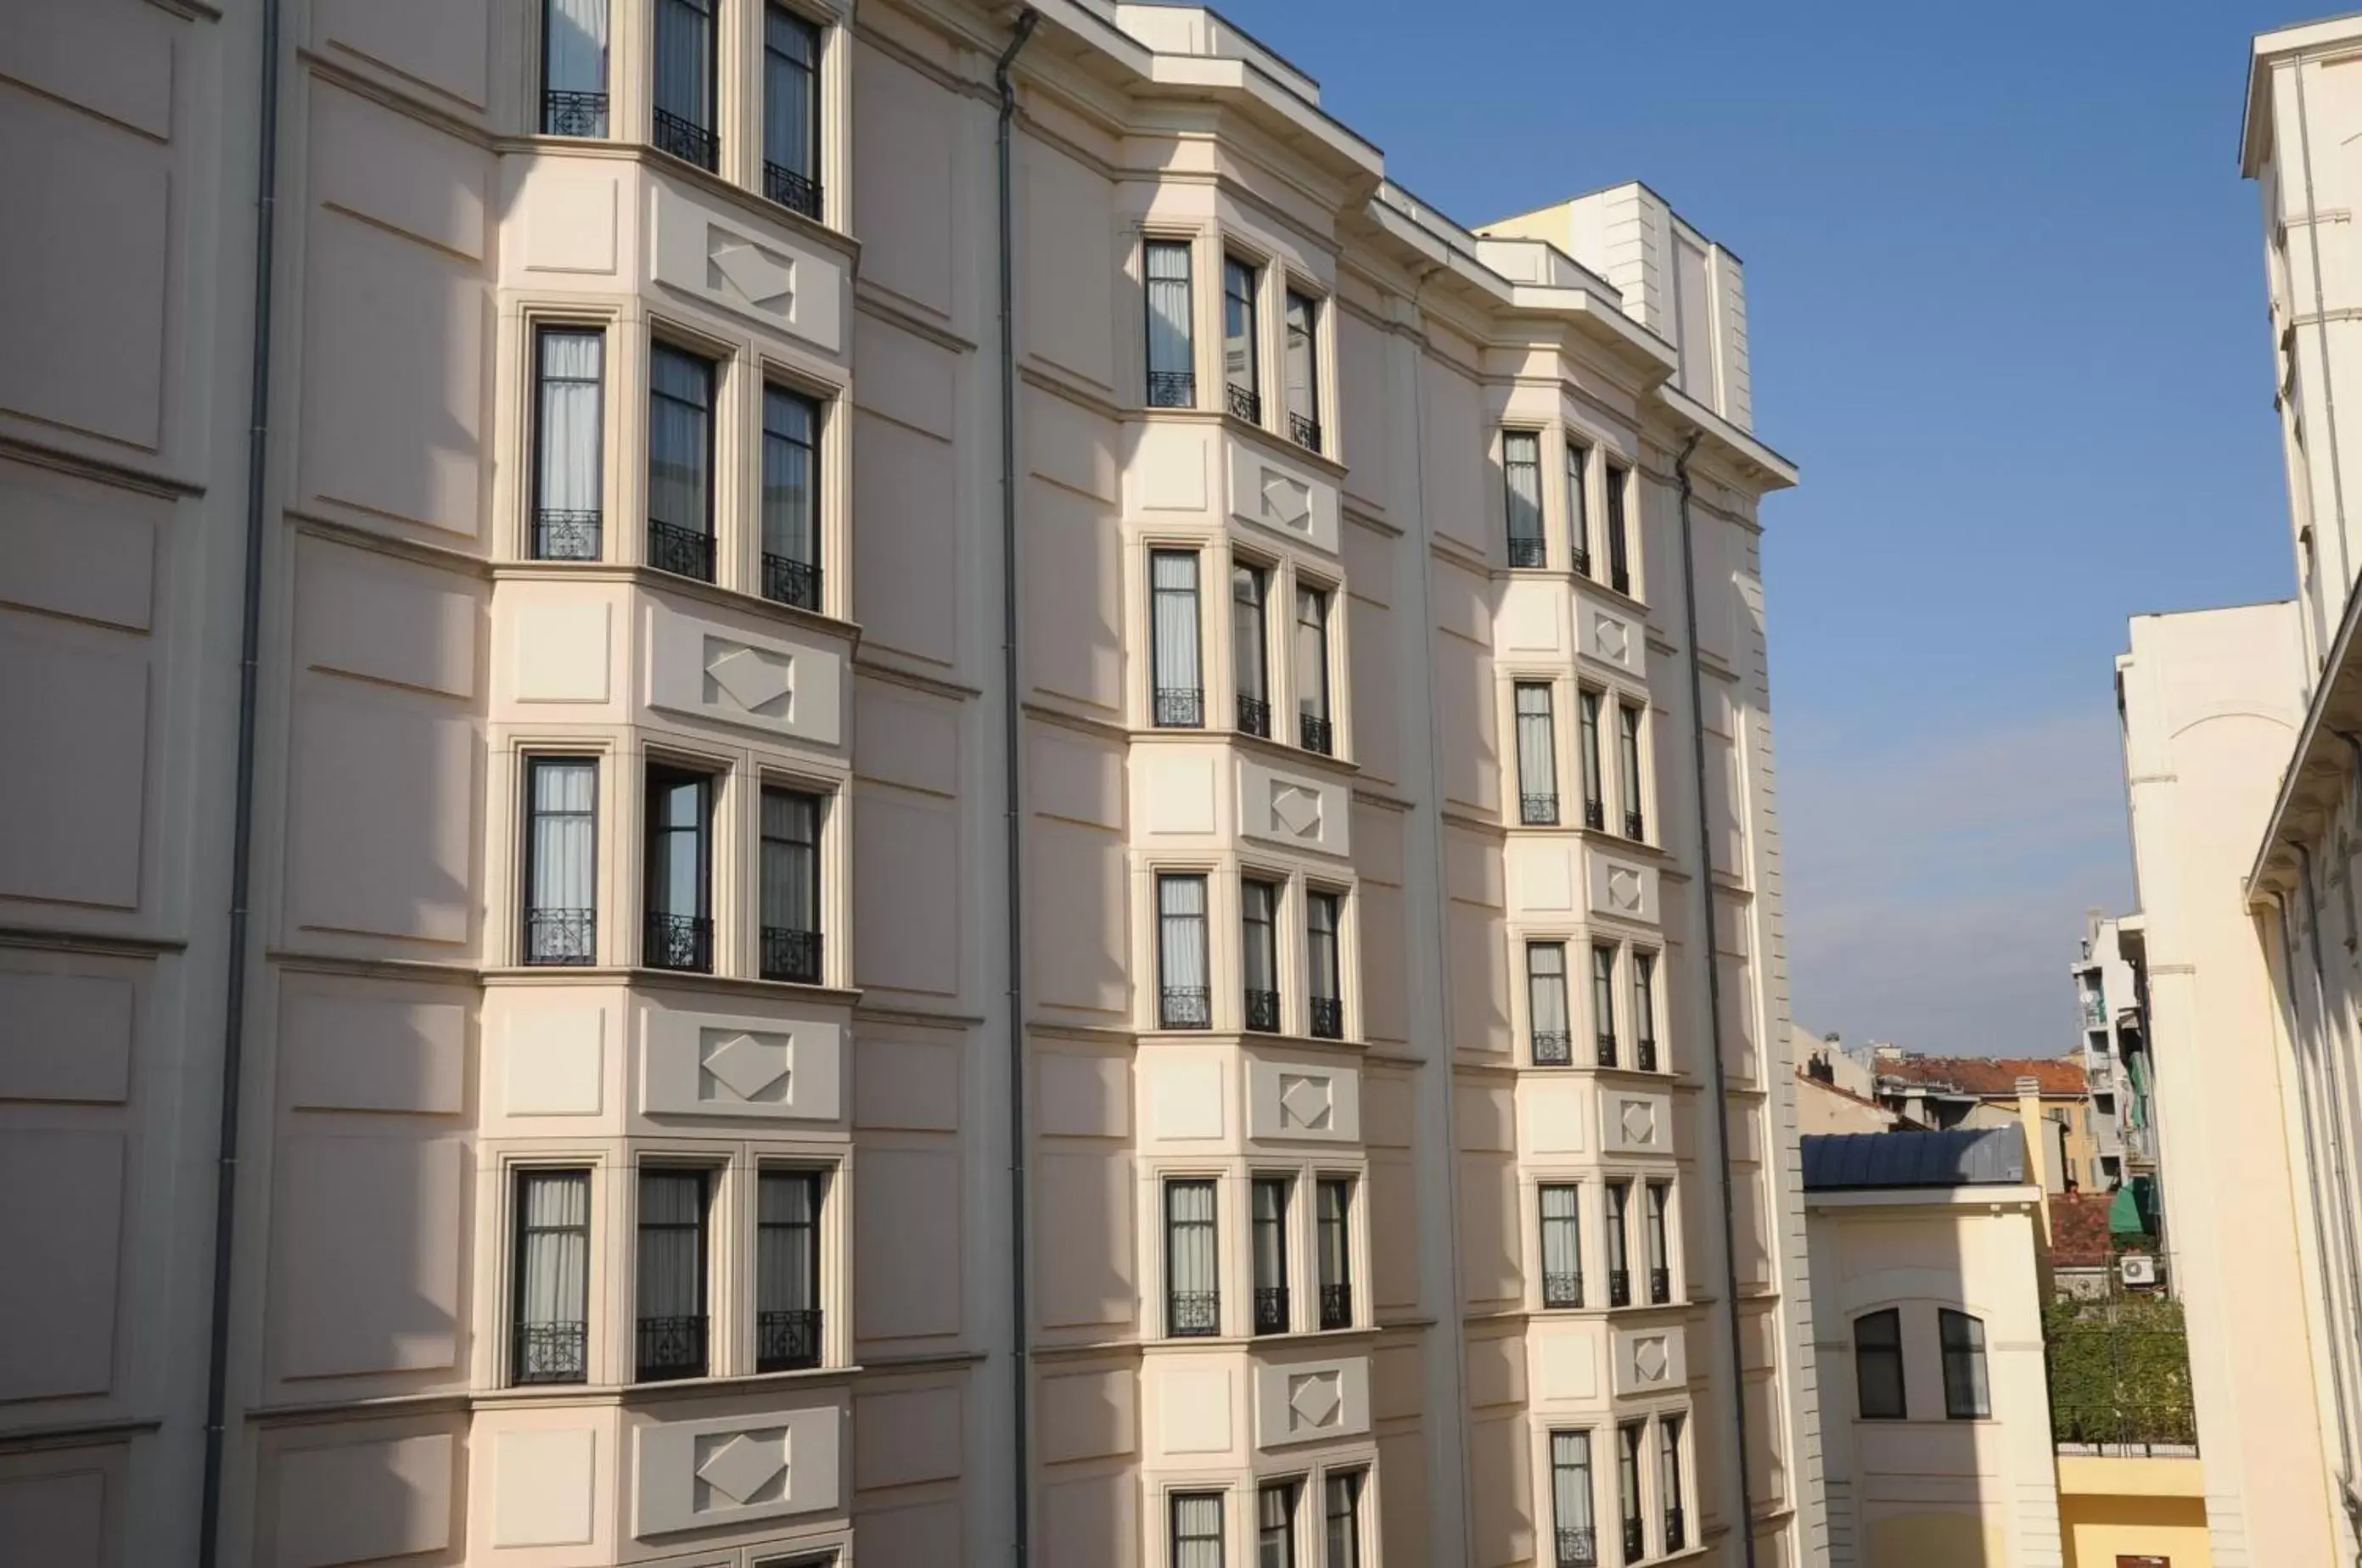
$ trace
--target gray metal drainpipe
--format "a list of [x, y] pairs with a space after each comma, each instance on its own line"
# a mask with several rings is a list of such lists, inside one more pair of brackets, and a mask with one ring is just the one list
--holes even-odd
[[197, 1560], [200, 1568], [213, 1568], [218, 1559], [226, 1443], [226, 1399], [245, 1025], [259, 696], [259, 674], [268, 465], [279, 86], [280, 3], [264, 0], [260, 7], [261, 59], [248, 437], [236, 777], [211, 1293], [204, 1459]]
[[1694, 430], [1674, 462], [1678, 493], [1697, 825], [1703, 971], [1705, 979], [1705, 1036], [1716, 1113], [1728, 1342], [1734, 1376], [1732, 1398], [1735, 1467], [1739, 1507], [1737, 1524], [1747, 1568], [1755, 1568], [1757, 1560], [1749, 1484], [1749, 1447], [1747, 1429], [1743, 1341], [1738, 1320], [1739, 1298], [1727, 1098], [1721, 1035], [1711, 826], [1707, 790], [1708, 755], [1703, 712], [1703, 677], [1699, 656], [1697, 597], [1692, 516], [1692, 482], [1688, 464], [1704, 433]]
[[1010, 1229], [1012, 1562], [1024, 1568], [1030, 1553], [1030, 1438], [1023, 936], [1021, 776], [1021, 723], [1017, 599], [1019, 583], [1013, 280], [1011, 143], [1016, 102], [1010, 70], [1040, 22], [1040, 14], [1029, 6], [1018, 16], [1010, 41], [997, 60], [994, 74], [999, 104], [997, 135], [1001, 480], [1002, 648], [1005, 815], [1008, 1056]]

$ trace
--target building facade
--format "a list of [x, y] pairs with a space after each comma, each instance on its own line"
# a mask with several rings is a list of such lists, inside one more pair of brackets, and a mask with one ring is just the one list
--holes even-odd
[[2083, 1183], [2089, 1190], [2107, 1190], [2145, 1177], [2154, 1184], [2158, 1178], [2151, 1088], [2154, 1077], [2147, 1045], [2144, 929], [2139, 916], [2112, 918], [2091, 912], [2080, 958], [2070, 971], [2075, 984], [2081, 1058], [2089, 1092], [2092, 1146]]
[[1815, 1563], [1825, 1547], [1785, 990], [1757, 502], [1794, 473], [1753, 436], [1741, 264], [1633, 183], [1468, 232], [1386, 181], [1381, 154], [1319, 110], [1317, 84], [1209, 11], [1058, 0], [1030, 8], [837, 0], [105, 1], [0, 20], [1, 188], [17, 222], [0, 269], [0, 1537], [41, 1563], [990, 1564]]
[[2050, 1190], [2081, 1189], [2099, 1167], [2092, 1099], [2082, 1061], [2076, 1057], [2041, 1058], [1933, 1057], [1882, 1044], [1873, 1047], [1874, 1098], [1905, 1126], [1933, 1129], [1999, 1127], [2019, 1124], [2020, 1101], [2030, 1092], [2039, 1102], [2041, 1119], [2048, 1124], [2040, 1151], [2044, 1179]]

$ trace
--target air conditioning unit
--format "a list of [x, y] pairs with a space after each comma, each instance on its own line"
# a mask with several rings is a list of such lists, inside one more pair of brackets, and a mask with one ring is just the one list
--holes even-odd
[[2118, 1259], [2121, 1280], [2127, 1286], [2152, 1286], [2158, 1282], [2157, 1260], [2151, 1255], [2128, 1254]]

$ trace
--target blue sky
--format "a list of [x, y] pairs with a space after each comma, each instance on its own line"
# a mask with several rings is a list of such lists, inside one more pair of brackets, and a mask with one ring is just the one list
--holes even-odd
[[2237, 143], [2250, 35], [2324, 12], [2246, 3], [1933, 6], [1717, 3], [1623, 6], [1461, 0], [1448, 13], [1398, 0], [1223, 0], [1224, 13], [1321, 82], [1325, 107], [1385, 148], [1392, 176], [1464, 223], [1637, 176], [1747, 261], [1758, 433], [1801, 464], [1804, 484], [1763, 510], [1795, 1013], [1803, 1024], [1937, 1051], [2052, 1055], [2075, 1038], [2066, 975], [2087, 905], [2123, 905], [2131, 893], [2110, 664], [2134, 613], [2287, 596], [2290, 589], [2255, 186], [2238, 177]]

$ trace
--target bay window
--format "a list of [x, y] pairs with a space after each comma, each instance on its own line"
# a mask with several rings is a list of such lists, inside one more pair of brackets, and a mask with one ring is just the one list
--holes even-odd
[[598, 560], [602, 554], [603, 333], [594, 328], [548, 326], [535, 333], [536, 394], [531, 557], [544, 560]]
[[822, 216], [819, 67], [821, 60], [821, 30], [814, 23], [776, 3], [766, 7], [764, 60], [764, 192], [770, 201], [816, 221]]
[[531, 758], [526, 763], [526, 813], [523, 960], [528, 964], [586, 965], [596, 962], [596, 807], [598, 763], [590, 758]]
[[1211, 1336], [1220, 1332], [1216, 1182], [1206, 1179], [1168, 1179], [1164, 1185], [1164, 1207], [1167, 1335], [1175, 1337]]
[[1207, 878], [1201, 874], [1164, 874], [1157, 877], [1159, 998], [1156, 1022], [1161, 1029], [1210, 1027], [1210, 999], [1207, 935]]
[[515, 1177], [515, 1232], [509, 1375], [511, 1384], [579, 1383], [588, 1380], [587, 1322], [589, 1282], [590, 1172], [584, 1169], [520, 1170]]
[[1195, 551], [1159, 551], [1150, 554], [1150, 571], [1152, 634], [1151, 670], [1153, 722], [1157, 727], [1197, 728], [1203, 724], [1198, 589], [1199, 557]]

